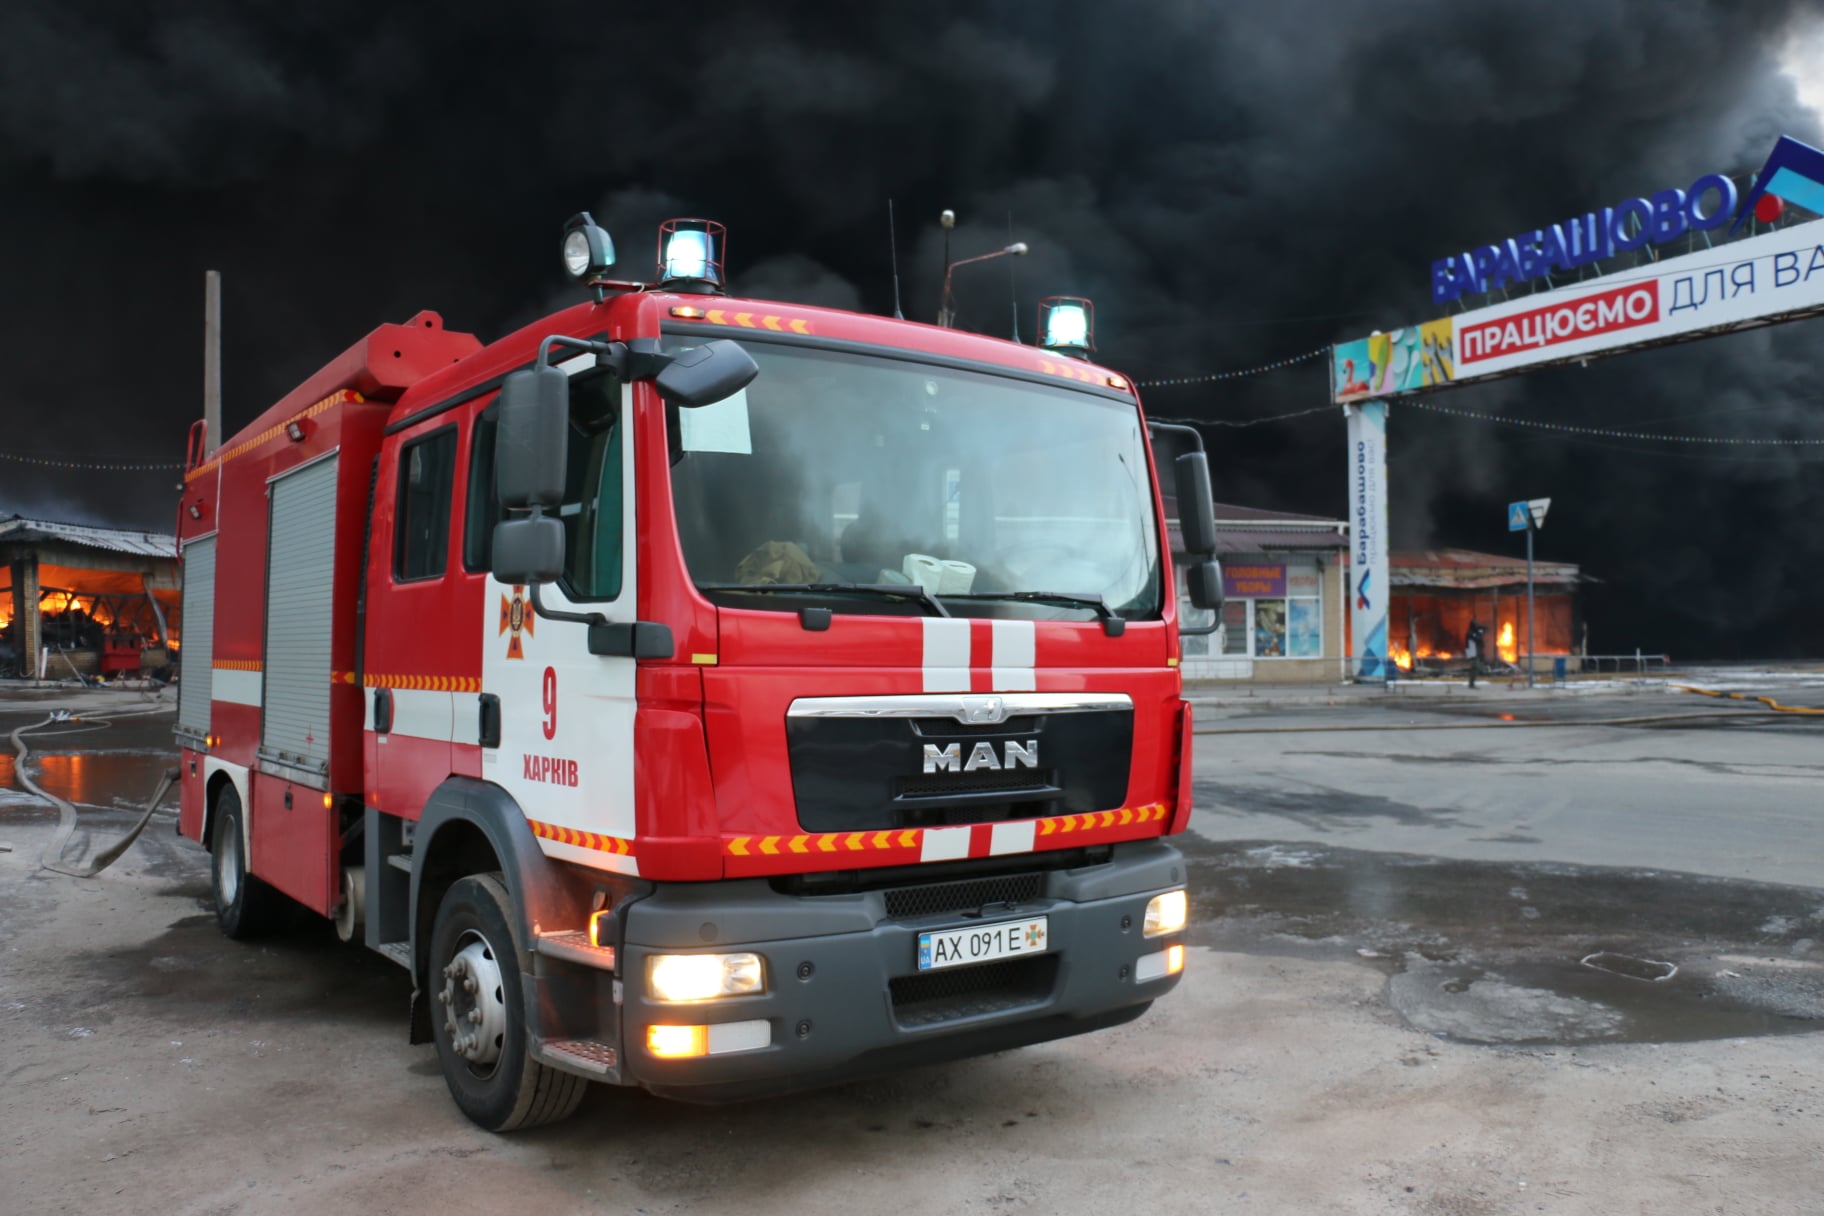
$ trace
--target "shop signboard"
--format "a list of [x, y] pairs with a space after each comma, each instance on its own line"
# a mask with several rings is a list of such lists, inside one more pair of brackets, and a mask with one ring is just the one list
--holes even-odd
[[1227, 599], [1273, 597], [1284, 597], [1287, 593], [1287, 572], [1285, 564], [1249, 564], [1225, 562], [1223, 566], [1224, 594]]
[[[1333, 349], [1332, 393], [1338, 403], [1396, 396], [1499, 377], [1523, 371], [1824, 313], [1824, 229], [1812, 221], [1659, 261], [1339, 345]], [[1770, 198], [1824, 207], [1824, 153], [1783, 138], [1734, 217]], [[1719, 203], [1697, 209], [1706, 221], [1730, 217]]]
[[1390, 572], [1387, 538], [1386, 437], [1387, 404], [1380, 401], [1365, 401], [1346, 408], [1350, 475], [1351, 564], [1349, 568], [1351, 625], [1355, 677], [1365, 681], [1386, 681], [1395, 674], [1388, 652], [1388, 625]]

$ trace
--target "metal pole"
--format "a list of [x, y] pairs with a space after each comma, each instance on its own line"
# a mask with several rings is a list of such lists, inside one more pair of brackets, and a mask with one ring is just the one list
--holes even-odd
[[221, 365], [220, 342], [221, 319], [220, 300], [220, 273], [209, 269], [205, 276], [205, 353], [204, 388], [205, 452], [212, 452], [219, 447], [221, 440]]
[[1534, 687], [1535, 651], [1534, 606], [1534, 536], [1535, 528], [1529, 508], [1527, 533], [1527, 593], [1528, 623], [1527, 684], [1529, 688]]
[[946, 328], [950, 326], [950, 301], [949, 297], [951, 264], [950, 256], [951, 250], [950, 240], [956, 217], [952, 210], [946, 209], [940, 214], [940, 225], [943, 231], [943, 254], [944, 272], [938, 317], [938, 326]]

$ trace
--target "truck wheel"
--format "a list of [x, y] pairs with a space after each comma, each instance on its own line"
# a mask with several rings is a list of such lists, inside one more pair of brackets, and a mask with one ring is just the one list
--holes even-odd
[[429, 963], [436, 1050], [451, 1095], [464, 1114], [487, 1131], [504, 1132], [543, 1125], [568, 1117], [580, 1102], [589, 1083], [585, 1079], [547, 1066], [529, 1056], [521, 982], [520, 945], [513, 927], [510, 898], [498, 873], [464, 877], [448, 889], [436, 914]]
[[217, 800], [211, 842], [212, 861], [211, 870], [213, 900], [220, 928], [230, 939], [245, 940], [269, 933], [277, 926], [282, 910], [279, 893], [248, 872], [242, 809], [237, 791], [229, 784], [223, 788]]

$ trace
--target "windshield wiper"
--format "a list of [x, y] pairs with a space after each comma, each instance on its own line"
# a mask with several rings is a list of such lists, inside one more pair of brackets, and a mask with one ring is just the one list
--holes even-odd
[[1101, 597], [1039, 590], [1020, 591], [947, 594], [945, 598], [980, 601], [1013, 601], [1088, 607], [1105, 619], [1115, 618], [1115, 614]]
[[705, 584], [704, 589], [738, 594], [775, 592], [829, 594], [856, 593], [916, 601], [930, 610], [931, 616], [950, 617], [948, 610], [920, 584], [782, 583], [761, 584]]
[[1082, 607], [1091, 609], [1102, 619], [1105, 633], [1109, 636], [1119, 636], [1124, 630], [1126, 619], [1113, 612], [1102, 597], [1040, 590], [952, 594], [945, 597], [950, 599], [978, 601], [1012, 601]]

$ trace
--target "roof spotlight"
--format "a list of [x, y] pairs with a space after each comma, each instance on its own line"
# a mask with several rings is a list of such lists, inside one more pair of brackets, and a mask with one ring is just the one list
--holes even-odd
[[1094, 307], [1092, 301], [1084, 297], [1052, 296], [1039, 301], [1040, 346], [1081, 359], [1094, 350]]
[[571, 277], [586, 282], [600, 277], [614, 264], [615, 254], [612, 239], [606, 231], [597, 226], [588, 212], [580, 212], [565, 223], [562, 244], [562, 255], [566, 271]]
[[681, 218], [668, 220], [660, 225], [658, 276], [662, 286], [671, 291], [706, 294], [720, 294], [725, 284], [722, 257], [726, 234], [725, 226], [713, 220]]

